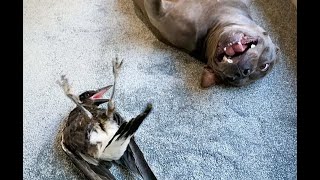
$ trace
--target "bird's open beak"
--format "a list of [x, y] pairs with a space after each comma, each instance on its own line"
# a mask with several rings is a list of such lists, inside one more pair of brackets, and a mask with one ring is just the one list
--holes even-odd
[[102, 96], [114, 85], [110, 85], [108, 86], [107, 86], [97, 90], [97, 93], [90, 97], [90, 99], [96, 103], [104, 103], [109, 101], [109, 99], [103, 99]]

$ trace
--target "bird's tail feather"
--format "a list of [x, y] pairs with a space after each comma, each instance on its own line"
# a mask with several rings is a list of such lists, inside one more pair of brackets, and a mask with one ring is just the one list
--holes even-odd
[[157, 180], [157, 179], [147, 162], [142, 152], [136, 143], [134, 139], [135, 138], [132, 138], [127, 149], [124, 154], [116, 163], [126, 167], [131, 171], [138, 174], [145, 180]]

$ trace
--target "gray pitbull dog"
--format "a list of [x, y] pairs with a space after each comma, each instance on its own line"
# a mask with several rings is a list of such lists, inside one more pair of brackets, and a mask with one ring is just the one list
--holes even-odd
[[260, 79], [270, 72], [274, 64], [277, 60], [277, 53], [279, 48], [274, 44], [266, 31], [254, 22], [250, 15], [249, 8], [251, 0], [133, 0], [134, 4], [142, 14], [142, 19], [156, 36], [161, 41], [184, 51], [206, 63], [201, 78], [201, 86], [206, 88], [219, 83], [224, 83], [236, 86], [243, 86]]

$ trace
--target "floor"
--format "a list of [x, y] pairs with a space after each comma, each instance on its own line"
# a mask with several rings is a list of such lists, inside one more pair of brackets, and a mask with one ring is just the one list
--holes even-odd
[[[128, 120], [140, 113], [149, 101], [154, 105], [153, 111], [137, 132], [136, 139], [146, 158], [157, 177], [162, 180], [185, 179], [240, 179], [297, 179], [297, 86], [296, 19], [297, 15], [295, 6], [288, 1], [264, 0], [255, 1], [252, 5], [252, 17], [269, 32], [273, 40], [281, 48], [279, 61], [271, 73], [261, 80], [246, 87], [236, 88], [217, 86], [207, 89], [200, 89], [200, 77], [204, 64], [181, 52], [158, 41], [135, 14], [132, 1], [124, 0], [23, 0], [23, 19], [23, 97], [23, 177], [30, 180], [47, 179], [69, 180], [74, 179], [84, 179], [83, 175], [70, 163], [59, 144], [59, 134], [64, 120], [74, 105], [63, 93], [61, 88], [56, 83], [62, 74], [67, 75], [75, 93], [80, 93], [86, 90], [99, 88], [113, 83], [111, 61], [116, 56], [124, 60], [123, 68], [120, 73], [115, 97], [117, 110]], [[116, 167], [112, 167], [112, 171], [118, 179], [136, 179]]]

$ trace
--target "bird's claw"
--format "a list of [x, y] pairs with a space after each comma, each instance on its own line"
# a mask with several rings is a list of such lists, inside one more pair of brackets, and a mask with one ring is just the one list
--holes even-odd
[[118, 73], [123, 63], [123, 58], [119, 63], [119, 59], [117, 55], [115, 58], [116, 59], [112, 61], [113, 67], [113, 74], [116, 76]]
[[61, 80], [57, 80], [56, 83], [61, 87], [62, 87], [63, 90], [66, 95], [71, 94], [71, 87], [69, 83], [67, 77], [66, 79], [66, 75], [61, 75]]

